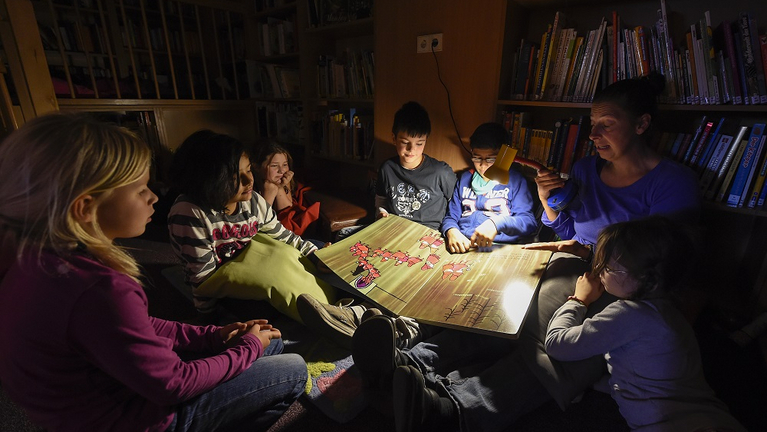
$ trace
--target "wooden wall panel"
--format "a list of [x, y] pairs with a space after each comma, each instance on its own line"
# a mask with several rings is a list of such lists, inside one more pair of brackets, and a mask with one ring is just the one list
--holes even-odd
[[444, 51], [436, 53], [442, 78], [450, 91], [453, 113], [460, 134], [468, 148], [468, 138], [476, 127], [483, 122], [496, 120], [496, 106], [505, 22], [506, 0], [486, 0], [480, 3], [457, 0], [428, 0], [398, 1], [385, 1], [376, 7], [376, 44], [375, 135], [378, 148], [377, 155], [378, 163], [386, 156], [393, 155], [391, 128], [395, 111], [404, 103], [410, 100], [418, 101], [428, 110], [432, 123], [432, 133], [427, 143], [425, 153], [449, 163], [456, 171], [468, 166], [468, 156], [460, 147], [449, 111], [446, 92], [438, 78], [435, 60], [432, 54], [416, 54], [416, 36], [443, 32]]

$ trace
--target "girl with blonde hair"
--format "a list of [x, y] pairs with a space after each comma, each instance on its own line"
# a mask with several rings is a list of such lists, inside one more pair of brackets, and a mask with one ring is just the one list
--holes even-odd
[[[142, 430], [197, 431], [236, 429], [266, 429], [303, 391], [307, 377], [304, 360], [296, 354], [278, 355], [283, 349], [280, 331], [260, 319], [223, 326], [195, 326], [147, 316], [147, 298], [138, 280], [140, 272], [134, 259], [114, 243], [114, 239], [139, 236], [151, 218], [157, 197], [148, 187], [151, 151], [136, 135], [121, 127], [100, 123], [85, 115], [50, 114], [30, 121], [0, 144], [0, 239], [4, 261], [0, 270], [0, 326], [8, 331], [0, 332], [0, 380], [6, 393], [39, 425], [50, 431], [67, 430], [137, 431]], [[184, 361], [179, 355], [195, 359]]]

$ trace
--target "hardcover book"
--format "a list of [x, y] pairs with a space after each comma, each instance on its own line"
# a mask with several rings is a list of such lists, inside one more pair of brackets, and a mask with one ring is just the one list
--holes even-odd
[[727, 205], [737, 207], [741, 201], [741, 197], [748, 184], [749, 177], [751, 176], [751, 166], [756, 163], [755, 159], [758, 155], [761, 138], [764, 132], [765, 123], [758, 123], [753, 126], [743, 155], [739, 162], [727, 200]]

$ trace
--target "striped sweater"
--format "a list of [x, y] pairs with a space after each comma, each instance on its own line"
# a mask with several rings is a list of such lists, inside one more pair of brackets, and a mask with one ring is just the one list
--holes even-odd
[[[240, 202], [236, 211], [232, 214], [202, 208], [191, 202], [186, 195], [181, 195], [177, 198], [170, 211], [168, 221], [170, 240], [175, 253], [184, 263], [186, 281], [194, 290], [222, 265], [232, 259], [240, 253], [258, 232], [295, 247], [305, 255], [313, 253], [317, 248], [311, 242], [307, 241], [285, 228], [279, 221], [275, 213], [262, 196], [255, 192], [249, 201]], [[201, 311], [210, 311], [215, 304], [215, 299], [194, 296], [195, 306]]]

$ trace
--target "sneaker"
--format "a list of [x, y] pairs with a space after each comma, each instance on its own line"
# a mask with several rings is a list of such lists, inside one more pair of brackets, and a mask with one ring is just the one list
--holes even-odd
[[440, 432], [458, 430], [457, 409], [451, 399], [444, 397], [440, 397], [438, 393], [431, 389], [427, 388], [423, 376], [419, 370], [412, 366], [401, 366], [396, 369], [393, 378], [393, 406], [396, 432]]
[[397, 367], [409, 364], [409, 358], [398, 349], [396, 345], [398, 331], [395, 328], [395, 320], [388, 316], [378, 315], [365, 320], [357, 329], [352, 338], [352, 356], [355, 364], [360, 371], [366, 387], [376, 390], [382, 390], [387, 392], [391, 390], [392, 378], [394, 371]]
[[335, 305], [323, 304], [307, 294], [301, 294], [297, 299], [297, 306], [298, 312], [305, 325], [314, 332], [349, 350], [352, 350], [352, 336], [362, 320], [363, 313], [368, 309], [361, 305], [351, 306], [352, 299], [342, 299]]

